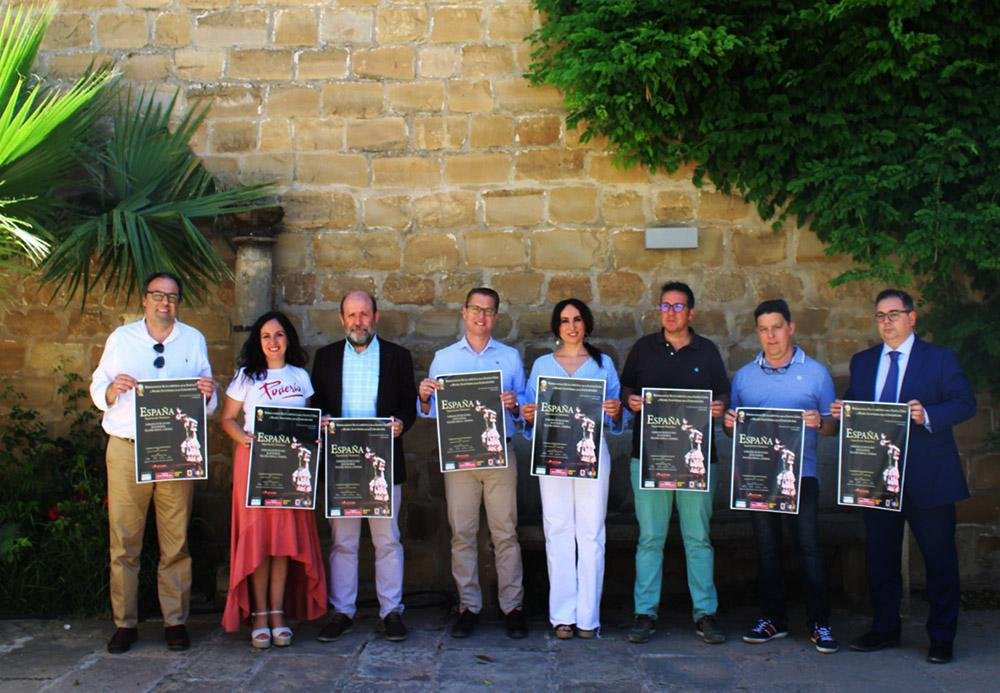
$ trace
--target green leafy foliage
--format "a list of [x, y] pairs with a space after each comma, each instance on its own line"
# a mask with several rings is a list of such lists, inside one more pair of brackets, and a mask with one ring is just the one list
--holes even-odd
[[777, 228], [787, 216], [811, 227], [830, 252], [850, 255], [857, 267], [833, 281], [870, 279], [904, 286], [915, 282], [934, 309], [927, 316], [937, 339], [958, 347], [970, 372], [997, 391], [1000, 377], [994, 365], [1000, 352], [1000, 204], [1000, 3], [957, 0], [741, 0], [535, 0], [546, 21], [532, 37], [537, 49], [528, 77], [564, 90], [568, 126], [584, 126], [583, 141], [600, 134], [610, 139], [620, 163], [671, 171], [688, 162], [695, 164], [694, 183], [709, 181], [723, 192], [741, 195]]

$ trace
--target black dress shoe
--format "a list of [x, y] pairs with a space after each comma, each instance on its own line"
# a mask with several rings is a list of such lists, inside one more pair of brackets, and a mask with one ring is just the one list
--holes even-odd
[[138, 632], [137, 628], [126, 628], [118, 627], [107, 645], [107, 650], [109, 653], [116, 654], [127, 652], [130, 648], [138, 639]]
[[943, 664], [951, 662], [953, 655], [953, 641], [940, 641], [932, 640], [928, 649], [927, 662], [938, 664]]
[[526, 619], [521, 608], [515, 608], [505, 615], [506, 636], [510, 638], [515, 639], [522, 639], [528, 636], [528, 628]]
[[457, 620], [451, 629], [450, 633], [452, 638], [466, 638], [472, 633], [478, 622], [478, 614], [465, 609], [460, 614]]
[[900, 632], [897, 630], [887, 633], [879, 633], [874, 631], [870, 631], [852, 641], [850, 645], [851, 650], [862, 652], [868, 652], [880, 650], [889, 647], [895, 647], [900, 645]]
[[190, 640], [185, 625], [180, 625], [170, 626], [165, 628], [165, 639], [167, 648], [172, 651], [180, 651], [187, 650], [190, 646]]

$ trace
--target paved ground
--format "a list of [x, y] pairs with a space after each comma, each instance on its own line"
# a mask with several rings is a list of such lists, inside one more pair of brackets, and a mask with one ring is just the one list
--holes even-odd
[[628, 615], [607, 617], [602, 640], [556, 641], [542, 621], [533, 621], [530, 637], [520, 641], [507, 640], [499, 623], [483, 623], [470, 639], [456, 640], [447, 635], [448, 614], [441, 608], [410, 609], [405, 618], [412, 634], [403, 644], [388, 643], [374, 632], [375, 618], [361, 616], [350, 633], [336, 643], [322, 644], [314, 640], [321, 623], [300, 624], [293, 647], [260, 652], [250, 649], [248, 636], [222, 633], [216, 615], [194, 617], [190, 625], [195, 644], [189, 652], [171, 653], [163, 645], [161, 623], [148, 621], [140, 625], [140, 641], [125, 655], [109, 655], [104, 647], [112, 628], [104, 621], [0, 620], [0, 691], [172, 691], [269, 690], [342, 691], [466, 691], [470, 689], [560, 691], [760, 690], [809, 691], [879, 690], [884, 691], [997, 691], [1000, 683], [1000, 611], [963, 612], [954, 663], [934, 666], [925, 662], [924, 606], [917, 602], [914, 615], [904, 620], [903, 647], [874, 653], [848, 652], [845, 641], [864, 630], [868, 620], [860, 614], [836, 610], [832, 625], [845, 647], [836, 655], [817, 654], [802, 629], [793, 627], [789, 638], [760, 645], [745, 645], [738, 638], [755, 614], [744, 608], [720, 620], [731, 639], [720, 647], [702, 644], [680, 614], [669, 615], [649, 644], [635, 645], [626, 642]]

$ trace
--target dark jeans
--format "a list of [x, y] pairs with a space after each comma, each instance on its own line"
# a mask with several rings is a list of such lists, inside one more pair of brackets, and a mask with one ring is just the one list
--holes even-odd
[[799, 515], [787, 516], [779, 513], [751, 512], [758, 560], [758, 576], [761, 613], [782, 628], [787, 627], [787, 613], [784, 574], [782, 563], [783, 521], [786, 517], [791, 524], [795, 546], [799, 555], [807, 613], [807, 624], [829, 625], [830, 611], [827, 594], [827, 581], [824, 560], [818, 532], [817, 509], [819, 490], [818, 480], [813, 477], [803, 477], [799, 501]]

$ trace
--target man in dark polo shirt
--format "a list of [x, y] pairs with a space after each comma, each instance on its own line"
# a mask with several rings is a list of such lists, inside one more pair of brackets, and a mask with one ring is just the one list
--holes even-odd
[[[636, 554], [636, 579], [634, 588], [635, 620], [628, 639], [634, 643], [646, 642], [655, 629], [661, 593], [664, 548], [673, 507], [677, 507], [686, 555], [688, 582], [697, 634], [708, 644], [724, 643], [725, 637], [714, 622], [718, 602], [713, 577], [715, 555], [708, 535], [714, 489], [707, 493], [667, 490], [643, 490], [640, 479], [640, 424], [634, 423], [631, 459], [631, 478], [640, 533]], [[668, 282], [662, 286], [659, 305], [662, 329], [641, 338], [634, 344], [627, 358], [621, 378], [623, 403], [638, 414], [642, 407], [641, 391], [645, 387], [711, 390], [713, 394], [711, 409], [713, 418], [721, 418], [729, 400], [730, 384], [719, 350], [713, 342], [695, 333], [690, 324], [696, 313], [694, 296], [690, 286], [680, 282]], [[711, 463], [717, 462], [714, 443], [708, 452]], [[710, 476], [714, 487], [717, 474], [713, 471]]]

